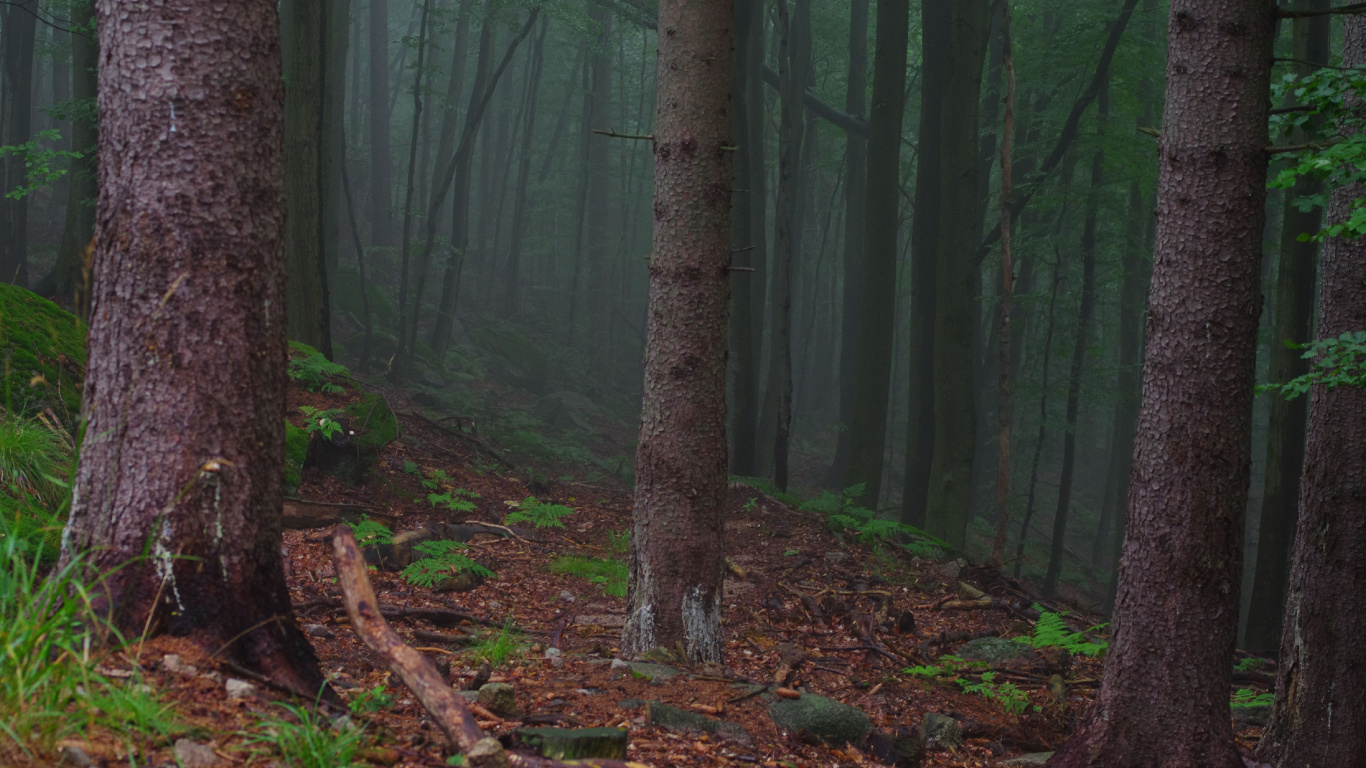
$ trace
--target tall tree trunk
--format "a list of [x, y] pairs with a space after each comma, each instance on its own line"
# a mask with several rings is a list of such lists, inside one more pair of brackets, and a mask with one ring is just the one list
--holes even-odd
[[908, 413], [905, 473], [901, 518], [907, 525], [924, 526], [926, 522], [926, 504], [934, 452], [934, 327], [941, 199], [943, 191], [941, 169], [943, 149], [942, 124], [953, 15], [952, 0], [921, 0], [922, 21], [921, 104], [915, 194], [915, 211], [912, 224], [910, 278], [911, 285]]
[[349, 51], [351, 0], [329, 0], [324, 4], [323, 23], [326, 31], [324, 40], [322, 80], [322, 118], [320, 162], [321, 180], [320, 187], [321, 244], [329, 334], [331, 326], [331, 298], [335, 291], [335, 284], [346, 222], [341, 175], [341, 164], [345, 156], [344, 139], [345, 76]]
[[370, 201], [371, 245], [386, 247], [395, 245], [391, 208], [392, 178], [389, 132], [390, 111], [388, 107], [390, 90], [388, 52], [388, 0], [369, 0], [369, 55]]
[[764, 102], [762, 89], [763, 3], [759, 0], [734, 0], [735, 63], [732, 82], [732, 118], [736, 145], [732, 202], [732, 264], [743, 268], [732, 272], [729, 335], [729, 449], [732, 473], [751, 477], [758, 473], [756, 450], [760, 404], [758, 390], [759, 348], [756, 329], [762, 326], [762, 297], [764, 293], [760, 270], [764, 262], [766, 210], [763, 159]]
[[[66, 211], [62, 239], [54, 267], [38, 292], [71, 306], [83, 319], [88, 311], [89, 289], [86, 250], [92, 238], [95, 225], [95, 208], [93, 204], [98, 193], [96, 171], [97, 131], [92, 112], [73, 115], [71, 134], [71, 149], [82, 156], [72, 160], [68, 175]], [[72, 10], [73, 30], [70, 35], [72, 66], [72, 98], [78, 103], [92, 102], [96, 96], [98, 51], [93, 30], [95, 14], [94, 4], [91, 0], [76, 4]]]
[[277, 9], [274, 0], [242, 0], [232, 4], [98, 1], [101, 195], [83, 417], [87, 422], [63, 556], [83, 555], [105, 577], [98, 601], [128, 638], [151, 633], [193, 634], [213, 648], [297, 691], [318, 692], [324, 682], [311, 648], [293, 617], [281, 559], [281, 517], [286, 381], [282, 82]]
[[1010, 211], [1012, 196], [1012, 146], [1015, 99], [1015, 83], [1011, 33], [1011, 19], [1009, 5], [1003, 0], [999, 5], [1001, 17], [1001, 39], [1002, 70], [1005, 81], [1005, 111], [1002, 128], [1000, 213], [1001, 247], [1001, 293], [998, 303], [998, 390], [997, 394], [998, 424], [997, 440], [998, 444], [996, 498], [997, 528], [990, 558], [991, 565], [998, 570], [1004, 566], [1004, 553], [1010, 516], [1010, 489], [1012, 406], [1010, 385], [1011, 331], [1010, 325], [1014, 275], [1012, 260]]
[[[1361, 596], [1366, 593], [1366, 568], [1362, 554], [1366, 549], [1366, 479], [1366, 390], [1355, 386], [1313, 386], [1298, 519], [1272, 718], [1256, 754], [1279, 768], [1360, 765], [1366, 756], [1366, 709], [1359, 694], [1366, 683], [1366, 666], [1361, 639], [1366, 633], [1366, 613]], [[1317, 336], [1321, 341], [1366, 328], [1366, 239], [1326, 238], [1321, 255], [1321, 284]], [[1366, 18], [1347, 17], [1343, 64], [1348, 67], [1366, 67]], [[1348, 222], [1366, 188], [1359, 184], [1332, 190], [1327, 219], [1333, 224]], [[1359, 92], [1352, 107], [1358, 124], [1366, 114]]]
[[[606, 136], [589, 134], [588, 140], [588, 169], [585, 232], [585, 246], [588, 271], [588, 284], [585, 291], [588, 301], [590, 356], [601, 366], [606, 366], [610, 356], [609, 330], [613, 300], [610, 284], [610, 269], [614, 256], [611, 210], [612, 206], [610, 145], [611, 139]], [[589, 17], [600, 26], [591, 57], [591, 85], [589, 123], [584, 130], [605, 129], [612, 127], [611, 109], [613, 89], [613, 58], [611, 54], [612, 14], [601, 5], [594, 3]]]
[[328, 357], [332, 356], [324, 260], [321, 233], [325, 225], [321, 204], [323, 192], [324, 61], [327, 29], [324, 18], [325, 0], [283, 0], [280, 10], [284, 76], [287, 83], [285, 103], [285, 168], [287, 309], [287, 330], [291, 339], [311, 345]]
[[1080, 301], [1069, 377], [1062, 461], [1057, 504], [1055, 511], [1050, 556], [1043, 589], [1047, 596], [1055, 594], [1061, 573], [1074, 476], [1076, 453], [1076, 438], [1083, 372], [1095, 300], [1095, 283], [1098, 217], [1104, 178], [1104, 154], [1103, 145], [1109, 109], [1108, 82], [1102, 89], [1098, 97], [1097, 137], [1098, 145], [1092, 156], [1091, 178], [1080, 246], [1083, 270]]
[[979, 116], [982, 71], [990, 25], [988, 4], [983, 0], [954, 0], [941, 128], [942, 152], [940, 171], [942, 182], [935, 290], [933, 366], [934, 450], [926, 499], [926, 530], [961, 548], [964, 544], [971, 510], [973, 457], [976, 449], [973, 379], [973, 318], [976, 312], [977, 235]]
[[[26, 144], [31, 138], [34, 53], [39, 0], [17, 0], [0, 8], [0, 133], [0, 147]], [[27, 287], [29, 282], [28, 245], [28, 197], [8, 198], [11, 192], [26, 185], [26, 156], [21, 153], [12, 153], [0, 158], [0, 281]]]
[[633, 530], [631, 538], [627, 620], [622, 635], [622, 652], [630, 656], [681, 643], [690, 661], [721, 661], [721, 607], [723, 574], [722, 513], [727, 491], [725, 395], [726, 321], [729, 253], [730, 157], [731, 0], [661, 0], [654, 152], [656, 162], [653, 247], [650, 266], [650, 302]]
[[[399, 380], [408, 371], [415, 353], [417, 326], [420, 316], [420, 298], [415, 297], [410, 312], [408, 306], [410, 279], [410, 260], [412, 244], [413, 202], [417, 172], [416, 162], [424, 104], [422, 83], [426, 53], [431, 0], [422, 0], [417, 45], [417, 63], [413, 88], [413, 113], [405, 189], [400, 247], [400, 270], [398, 311], [399, 321], [399, 345], [393, 373]], [[425, 277], [425, 258], [414, 281], [420, 285]], [[424, 242], [424, 253], [430, 252]], [[429, 217], [429, 225], [434, 221]]]
[[[1264, 651], [1276, 648], [1281, 640], [1291, 550], [1295, 535], [1308, 408], [1307, 398], [1284, 399], [1275, 396], [1270, 403], [1265, 481], [1257, 543], [1257, 555], [1245, 640], [1246, 647]], [[1315, 287], [1316, 241], [1300, 241], [1299, 235], [1319, 232], [1322, 210], [1301, 211], [1292, 201], [1321, 193], [1322, 182], [1308, 177], [1299, 179], [1286, 196], [1273, 310], [1274, 333], [1269, 346], [1270, 366], [1269, 381], [1286, 382], [1308, 371], [1299, 351], [1286, 343], [1302, 344], [1310, 338]], [[1294, 19], [1294, 58], [1304, 63], [1294, 65], [1301, 78], [1329, 61], [1331, 24], [1329, 15]], [[1328, 9], [1331, 0], [1308, 0], [1305, 4], [1312, 10]]]
[[1027, 539], [1036, 505], [1036, 496], [1042, 450], [1047, 436], [1049, 379], [1052, 343], [1055, 326], [1057, 297], [1062, 275], [1063, 262], [1060, 256], [1055, 260], [1042, 349], [1039, 419], [1039, 427], [1032, 456], [1026, 500], [1025, 512], [1021, 523], [1013, 572], [1016, 579], [1021, 577]]
[[864, 244], [863, 290], [855, 381], [855, 399], [845, 486], [864, 485], [861, 505], [874, 510], [881, 490], [893, 334], [900, 191], [900, 153], [909, 30], [909, 0], [880, 0], [877, 7], [874, 65], [869, 131]]
[[[858, 341], [862, 314], [860, 301], [863, 293], [863, 239], [865, 235], [865, 201], [867, 170], [867, 138], [847, 131], [845, 161], [847, 173], [845, 192], [842, 304], [839, 326], [838, 413], [840, 428], [838, 433], [835, 456], [824, 480], [825, 486], [836, 486], [843, 480], [847, 470], [850, 446], [850, 427], [853, 418]], [[861, 118], [867, 112], [868, 25], [870, 0], [850, 0], [849, 58], [845, 108], [848, 114]]]
[[542, 73], [544, 44], [548, 25], [543, 21], [532, 52], [525, 102], [525, 114], [522, 141], [520, 149], [513, 216], [511, 224], [507, 274], [505, 278], [504, 311], [511, 317], [520, 316], [521, 292], [521, 260], [527, 211], [530, 201], [529, 181], [534, 131], [537, 112], [537, 96]]
[[1228, 709], [1241, 572], [1242, 517], [1249, 483], [1251, 406], [1259, 300], [1259, 269], [1264, 213], [1269, 79], [1276, 7], [1262, 0], [1174, 0], [1171, 5], [1166, 103], [1160, 151], [1157, 253], [1150, 295], [1141, 405], [1130, 494], [1130, 510], [1116, 602], [1114, 633], [1099, 692], [1078, 730], [1047, 764], [1053, 768], [1088, 766], [1111, 768], [1240, 768], [1244, 764], [1234, 745]]

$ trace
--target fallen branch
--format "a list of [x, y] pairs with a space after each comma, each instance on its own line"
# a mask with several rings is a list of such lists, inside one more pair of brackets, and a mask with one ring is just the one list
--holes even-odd
[[[364, 560], [349, 528], [338, 525], [332, 539], [335, 567], [351, 623], [357, 634], [367, 646], [386, 660], [390, 669], [400, 677], [454, 746], [465, 754], [467, 764], [476, 768], [567, 768], [569, 764], [558, 761], [506, 752], [498, 740], [489, 736], [480, 728], [468, 703], [447, 684], [430, 660], [404, 642], [388, 625], [378, 607], [378, 602], [368, 579]], [[593, 759], [576, 761], [574, 765], [598, 768], [641, 768], [641, 764], [627, 761]]]
[[[445, 609], [388, 607], [382, 607], [378, 610], [383, 617], [392, 619], [400, 618], [424, 620], [439, 626], [453, 626], [464, 622], [473, 623], [501, 630], [505, 624], [463, 612]], [[340, 610], [345, 610], [343, 600], [334, 598], [315, 598], [294, 606], [296, 611], [317, 606], [325, 606]], [[511, 631], [529, 634], [546, 634], [545, 632], [517, 627], [511, 627]]]
[[499, 455], [495, 450], [476, 438], [451, 429], [419, 413], [410, 411], [399, 411], [397, 415], [419, 419], [434, 428], [456, 438], [488, 452], [493, 459], [511, 471], [517, 467], [511, 462]]

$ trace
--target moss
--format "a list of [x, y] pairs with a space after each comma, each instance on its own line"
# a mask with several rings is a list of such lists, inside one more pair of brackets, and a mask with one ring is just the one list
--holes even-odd
[[307, 432], [303, 429], [286, 422], [285, 495], [295, 495], [301, 482], [301, 474], [307, 451], [310, 438]]
[[289, 355], [290, 359], [299, 358], [306, 358], [315, 355], [321, 354], [317, 349], [305, 343], [291, 340], [289, 343]]
[[359, 400], [349, 405], [344, 409], [352, 428], [356, 433], [355, 444], [362, 453], [371, 452], [375, 453], [399, 436], [399, 426], [396, 418], [385, 399], [378, 394], [365, 392]]
[[86, 358], [86, 327], [76, 317], [31, 292], [13, 285], [0, 284], [0, 374], [0, 407], [27, 416], [49, 407], [70, 425], [78, 419]]

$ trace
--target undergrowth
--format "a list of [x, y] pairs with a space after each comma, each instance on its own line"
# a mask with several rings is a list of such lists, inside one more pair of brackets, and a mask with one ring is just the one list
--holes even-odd
[[443, 540], [423, 542], [415, 546], [414, 550], [427, 556], [413, 562], [402, 571], [402, 576], [408, 583], [423, 587], [434, 587], [446, 578], [464, 572], [483, 578], [492, 578], [497, 575], [491, 570], [481, 565], [462, 553], [468, 546], [460, 542]]
[[487, 662], [491, 666], [495, 668], [501, 666], [518, 653], [523, 644], [521, 635], [514, 627], [510, 617], [499, 632], [491, 634], [467, 650], [467, 654], [477, 661]]
[[574, 514], [574, 510], [567, 506], [547, 503], [539, 500], [532, 495], [517, 504], [514, 510], [507, 514], [504, 520], [504, 525], [512, 525], [518, 523], [529, 523], [538, 529], [550, 527], [565, 528], [561, 518]]
[[599, 586], [603, 594], [614, 597], [626, 597], [629, 570], [626, 564], [618, 560], [610, 560], [578, 556], [566, 555], [557, 558], [550, 563], [551, 572], [571, 575], [582, 578]]
[[249, 735], [247, 743], [269, 745], [291, 768], [357, 768], [365, 763], [358, 761], [358, 753], [367, 736], [363, 728], [331, 722], [315, 708], [280, 702], [276, 704], [288, 713], [288, 717], [265, 718], [260, 721], [261, 732]]
[[857, 498], [863, 494], [864, 485], [860, 484], [843, 489], [839, 494], [828, 491], [823, 492], [820, 496], [802, 503], [799, 508], [825, 516], [827, 525], [832, 531], [853, 533], [861, 543], [879, 548], [885, 545], [894, 545], [924, 559], [937, 560], [946, 558], [952, 549], [947, 543], [917, 528], [895, 521], [878, 518], [874, 512], [857, 505]]
[[[1035, 609], [1040, 611], [1040, 617], [1036, 623], [1032, 636], [1020, 639], [1036, 648], [1054, 647], [1063, 649], [1074, 655], [1082, 655], [1094, 657], [1102, 655], [1108, 648], [1108, 642], [1089, 640], [1084, 632], [1074, 632], [1062, 620], [1063, 614], [1043, 611], [1035, 604]], [[1087, 631], [1096, 631], [1108, 626], [1103, 624], [1090, 627]]]
[[301, 357], [291, 357], [288, 368], [290, 378], [299, 382], [307, 391], [338, 394], [345, 390], [331, 380], [333, 376], [350, 376], [350, 371], [345, 366], [329, 361], [322, 353], [292, 341], [291, 348], [305, 354]]
[[965, 692], [981, 696], [996, 703], [1009, 714], [1017, 716], [1025, 711], [1030, 705], [1027, 693], [1011, 682], [996, 683], [997, 673], [989, 670], [985, 662], [964, 660], [951, 654], [939, 658], [939, 664], [916, 666], [901, 670], [904, 674], [955, 683]]

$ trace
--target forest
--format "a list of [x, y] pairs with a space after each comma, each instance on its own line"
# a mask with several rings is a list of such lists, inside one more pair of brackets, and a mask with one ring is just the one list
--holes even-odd
[[361, 768], [719, 765], [1118, 768], [1335, 768], [1366, 764], [1366, 2], [1322, 0], [20, 0], [0, 3], [0, 766]]

